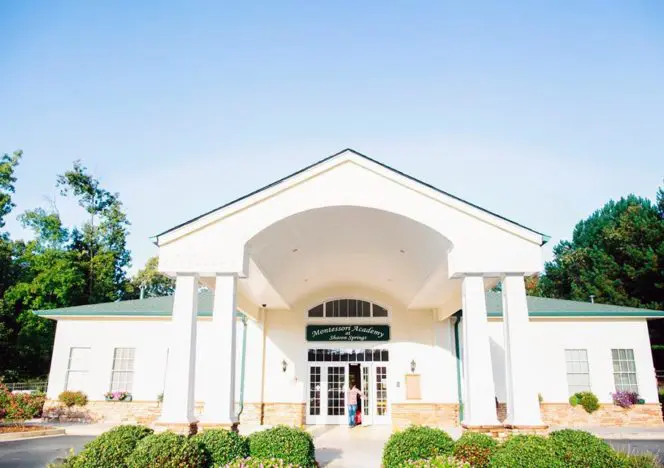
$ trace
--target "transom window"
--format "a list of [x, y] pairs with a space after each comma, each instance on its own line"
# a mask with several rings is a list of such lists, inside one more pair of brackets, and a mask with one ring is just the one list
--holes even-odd
[[308, 362], [389, 362], [389, 351], [386, 349], [308, 349]]
[[387, 317], [388, 313], [386, 309], [376, 304], [366, 301], [355, 299], [338, 299], [325, 302], [313, 308], [308, 311], [308, 317], [312, 318], [333, 317]]

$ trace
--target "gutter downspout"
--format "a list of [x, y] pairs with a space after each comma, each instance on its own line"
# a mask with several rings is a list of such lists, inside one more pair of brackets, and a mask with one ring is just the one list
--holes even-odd
[[237, 416], [237, 420], [239, 421], [244, 409], [244, 390], [245, 378], [246, 356], [247, 327], [247, 317], [244, 313], [238, 312], [238, 313], [243, 324], [243, 329], [242, 348], [241, 357], [240, 380], [239, 410]]
[[454, 339], [456, 359], [457, 381], [457, 395], [459, 407], [459, 422], [463, 421], [464, 413], [462, 391], [461, 375], [462, 371], [462, 363], [460, 350], [459, 331], [459, 327], [462, 317], [462, 311], [460, 310], [453, 315], [456, 319], [454, 325]]

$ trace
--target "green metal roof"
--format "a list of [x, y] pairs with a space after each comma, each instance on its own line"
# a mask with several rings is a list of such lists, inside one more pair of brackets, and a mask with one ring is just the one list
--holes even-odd
[[[529, 316], [534, 317], [664, 317], [664, 311], [653, 310], [604, 304], [547, 298], [532, 296], [528, 296], [527, 300]], [[487, 308], [489, 317], [498, 317], [502, 316], [502, 297], [501, 293], [495, 292], [488, 292], [486, 296], [487, 300]]]
[[[603, 304], [582, 302], [527, 296], [530, 317], [622, 317], [651, 318], [664, 317], [664, 311], [634, 308]], [[36, 315], [47, 317], [60, 316], [151, 317], [167, 317], [171, 315], [173, 304], [173, 296], [167, 296], [137, 300], [132, 300], [55, 309], [34, 311]], [[487, 292], [486, 296], [488, 313], [489, 317], [502, 317], [502, 299], [500, 293], [492, 292]], [[202, 290], [199, 294], [198, 305], [198, 316], [207, 317], [212, 316], [213, 298], [212, 292]]]

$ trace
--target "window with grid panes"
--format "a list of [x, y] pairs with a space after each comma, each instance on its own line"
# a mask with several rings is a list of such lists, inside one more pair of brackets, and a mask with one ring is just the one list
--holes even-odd
[[89, 358], [90, 348], [84, 347], [71, 347], [70, 349], [66, 379], [66, 390], [80, 391], [85, 389], [85, 382], [88, 372]]
[[111, 380], [110, 391], [125, 391], [131, 393], [133, 385], [135, 348], [116, 348], [115, 347]]
[[388, 311], [379, 305], [370, 303], [371, 302], [355, 299], [338, 299], [329, 301], [312, 308], [308, 312], [308, 317], [313, 318], [319, 318], [326, 317], [330, 318], [341, 317], [388, 317]]
[[591, 391], [587, 350], [585, 349], [566, 349], [565, 352], [567, 374], [568, 389], [570, 396], [578, 392], [587, 391]]
[[633, 349], [611, 349], [612, 354], [614, 378], [616, 391], [626, 391], [638, 393], [638, 388], [636, 370]]

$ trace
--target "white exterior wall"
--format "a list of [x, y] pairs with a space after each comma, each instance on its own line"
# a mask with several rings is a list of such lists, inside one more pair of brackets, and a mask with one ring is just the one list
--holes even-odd
[[[48, 387], [48, 398], [55, 399], [65, 389], [70, 347], [91, 347], [86, 385], [81, 390], [85, 392], [90, 400], [104, 400], [104, 394], [110, 390], [114, 348], [135, 348], [133, 389], [131, 393], [134, 401], [155, 401], [164, 388], [167, 354], [170, 344], [171, 320], [157, 320], [153, 319], [139, 320], [134, 319], [120, 320], [69, 320], [58, 320], [52, 357]], [[201, 401], [202, 380], [205, 378], [203, 361], [211, 357], [208, 350], [211, 337], [209, 332], [211, 321], [198, 319], [198, 329], [196, 378], [196, 400]], [[262, 337], [262, 332], [256, 331], [257, 325], [249, 319], [247, 354], [247, 375], [245, 383], [245, 395], [249, 388], [249, 384], [256, 381], [256, 369], [260, 365], [251, 365], [249, 339], [254, 343], [256, 333]], [[238, 373], [240, 368], [241, 337], [243, 327], [240, 321], [238, 328], [240, 339], [238, 346]]]
[[[590, 373], [591, 391], [596, 394], [602, 403], [612, 403], [611, 393], [615, 392], [611, 349], [620, 348], [634, 349], [639, 394], [648, 403], [658, 403], [657, 387], [646, 320], [614, 320], [592, 319], [544, 320], [530, 320], [530, 347], [535, 365], [532, 371], [536, 389], [542, 395], [544, 402], [552, 403], [567, 402], [569, 398], [565, 356], [565, 349], [587, 349]], [[490, 320], [489, 326], [493, 371], [497, 397], [500, 402], [505, 402], [506, 394], [502, 320]]]
[[[267, 312], [267, 330], [265, 368], [266, 389], [264, 401], [268, 403], [300, 403], [306, 401], [308, 377], [307, 352], [309, 348], [385, 348], [390, 351], [388, 378], [389, 383], [388, 396], [390, 403], [405, 402], [404, 375], [410, 372], [410, 361], [416, 360], [416, 373], [421, 375], [422, 402], [438, 402], [453, 403], [457, 402], [456, 385], [456, 364], [454, 352], [453, 331], [449, 320], [436, 322], [432, 310], [408, 310], [385, 294], [369, 292], [362, 288], [331, 288], [304, 299], [291, 310], [271, 310]], [[341, 343], [307, 342], [305, 336], [306, 323], [353, 324], [390, 324], [391, 336], [390, 342]], [[336, 298], [354, 298], [375, 302], [388, 309], [389, 317], [385, 319], [347, 318], [307, 319], [307, 311], [318, 304]], [[282, 360], [286, 360], [288, 367], [286, 374], [282, 370]]]
[[[634, 350], [640, 396], [650, 404], [658, 401], [655, 377], [646, 320], [603, 320], [597, 319], [543, 320], [531, 320], [531, 349], [537, 366], [531, 370], [537, 391], [541, 393], [545, 402], [567, 402], [568, 396], [564, 349], [588, 349], [591, 384], [592, 391], [605, 403], [611, 402], [611, 393], [615, 391], [612, 368], [611, 348], [629, 348]], [[48, 388], [48, 397], [54, 399], [64, 390], [70, 347], [90, 347], [91, 351], [86, 386], [82, 389], [91, 400], [101, 400], [110, 387], [113, 353], [116, 347], [136, 348], [133, 393], [134, 401], [154, 401], [163, 388], [170, 333], [170, 320], [140, 320], [69, 320], [58, 321]], [[265, 364], [263, 369], [263, 322], [248, 319], [244, 402], [299, 403], [306, 401], [308, 347], [344, 347], [343, 343], [309, 343], [305, 341], [306, 307], [290, 311], [269, 311], [261, 313], [266, 317]], [[387, 343], [364, 344], [368, 347], [387, 347], [390, 351], [389, 374], [389, 403], [405, 402], [404, 375], [410, 372], [411, 359], [417, 362], [416, 373], [421, 374], [422, 402], [457, 403], [457, 381], [452, 320], [435, 321], [433, 312], [426, 310], [407, 310], [395, 304], [387, 304], [390, 309], [391, 341]], [[494, 378], [498, 400], [505, 402], [505, 378], [502, 321], [493, 319], [489, 323], [490, 341]], [[205, 359], [215, 359], [208, 351], [208, 344], [215, 338], [210, 335], [210, 320], [200, 319], [198, 323], [196, 398], [200, 402]], [[237, 380], [236, 400], [239, 398], [241, 354], [243, 324], [238, 321]], [[282, 358], [288, 362], [288, 372], [282, 373]], [[262, 385], [264, 371], [266, 386]], [[385, 301], [375, 301], [385, 306]]]

